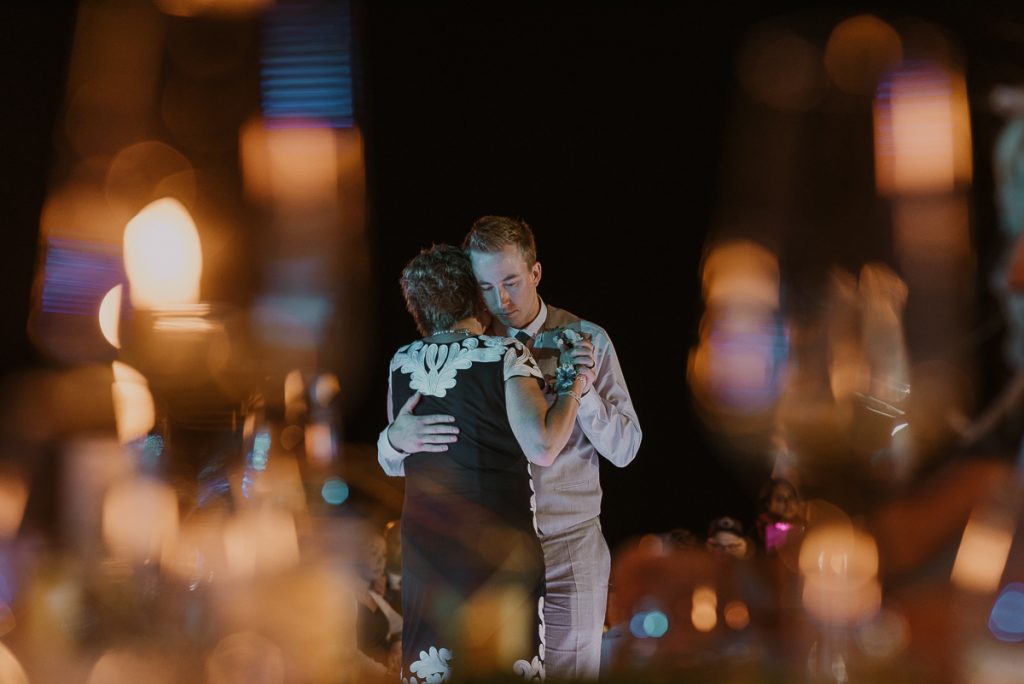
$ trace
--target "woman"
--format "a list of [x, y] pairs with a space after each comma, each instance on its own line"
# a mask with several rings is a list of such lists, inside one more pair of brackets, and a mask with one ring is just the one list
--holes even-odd
[[528, 679], [543, 678], [543, 558], [536, 532], [530, 464], [549, 465], [568, 441], [588, 376], [566, 364], [554, 403], [550, 407], [541, 389], [542, 375], [528, 349], [515, 339], [486, 336], [477, 315], [482, 309], [469, 259], [460, 249], [442, 244], [422, 252], [404, 268], [401, 283], [406, 304], [424, 338], [398, 350], [390, 365], [391, 400], [389, 418], [417, 392], [421, 395], [417, 412], [453, 414], [460, 429], [459, 440], [443, 453], [414, 453], [405, 458], [405, 497], [401, 522], [402, 548], [403, 683], [447, 682], [454, 673], [515, 672]]

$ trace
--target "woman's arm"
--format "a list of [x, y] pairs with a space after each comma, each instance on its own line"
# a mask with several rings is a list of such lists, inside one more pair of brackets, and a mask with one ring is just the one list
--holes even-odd
[[550, 465], [565, 446], [572, 432], [579, 406], [579, 397], [585, 392], [587, 380], [585, 375], [578, 375], [570, 391], [559, 393], [555, 401], [550, 407], [535, 377], [509, 377], [505, 384], [506, 403], [509, 420], [513, 433], [529, 461], [542, 466]]

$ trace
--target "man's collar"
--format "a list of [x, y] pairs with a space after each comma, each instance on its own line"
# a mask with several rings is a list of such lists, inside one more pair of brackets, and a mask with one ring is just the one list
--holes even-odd
[[532, 337], [535, 337], [540, 331], [546, 321], [548, 313], [547, 307], [542, 298], [538, 295], [540, 306], [538, 314], [526, 327], [521, 329], [511, 328], [508, 329], [509, 336], [514, 336], [519, 330], [523, 330]]

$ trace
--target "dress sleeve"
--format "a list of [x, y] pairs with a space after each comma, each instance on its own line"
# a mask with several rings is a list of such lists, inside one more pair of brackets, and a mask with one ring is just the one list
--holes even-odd
[[512, 377], [534, 377], [541, 381], [545, 379], [530, 350], [517, 340], [508, 338], [503, 341], [506, 347], [504, 359], [503, 380], [507, 382]]

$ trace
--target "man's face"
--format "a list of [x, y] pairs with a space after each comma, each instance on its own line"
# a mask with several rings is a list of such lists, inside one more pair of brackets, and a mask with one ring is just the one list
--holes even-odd
[[505, 327], [524, 328], [535, 318], [539, 311], [539, 302], [537, 290], [541, 275], [541, 267], [539, 261], [529, 267], [517, 246], [510, 245], [497, 252], [479, 252], [474, 250], [470, 252], [471, 264], [487, 308]]

